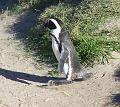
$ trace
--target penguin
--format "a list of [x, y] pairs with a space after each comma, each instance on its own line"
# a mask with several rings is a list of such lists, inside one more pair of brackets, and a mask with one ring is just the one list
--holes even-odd
[[71, 83], [75, 80], [83, 80], [89, 77], [87, 73], [87, 72], [84, 71], [81, 66], [79, 60], [76, 50], [72, 42], [70, 37], [70, 33], [65, 29], [64, 24], [60, 19], [56, 18], [50, 18], [52, 19], [48, 19], [45, 23], [44, 26], [49, 29], [51, 34], [52, 40], [52, 49], [56, 58], [58, 62], [58, 69], [60, 73], [64, 72], [64, 73], [66, 76], [66, 80], [57, 81], [57, 80], [55, 81], [51, 80], [47, 83], [50, 85], [66, 84]]

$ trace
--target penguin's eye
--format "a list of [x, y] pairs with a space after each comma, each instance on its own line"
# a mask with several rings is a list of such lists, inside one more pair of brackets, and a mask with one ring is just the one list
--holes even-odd
[[47, 27], [50, 29], [56, 29], [56, 25], [50, 20], [45, 24], [46, 26]]

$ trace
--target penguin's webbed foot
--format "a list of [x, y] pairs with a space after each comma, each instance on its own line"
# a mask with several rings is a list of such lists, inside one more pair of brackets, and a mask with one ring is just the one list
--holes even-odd
[[48, 82], [48, 86], [55, 86], [62, 85], [69, 84], [73, 83], [73, 81], [61, 80], [49, 80]]

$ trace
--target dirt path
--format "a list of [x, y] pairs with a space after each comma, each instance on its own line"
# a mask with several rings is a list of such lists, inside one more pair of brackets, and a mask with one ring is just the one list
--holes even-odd
[[[70, 85], [65, 85], [53, 87], [50, 87], [42, 88], [41, 85], [46, 83], [50, 78], [46, 75], [48, 71], [46, 66], [46, 68], [39, 70], [38, 70], [35, 65], [37, 65], [31, 57], [26, 58], [25, 55], [26, 54], [20, 41], [14, 39], [14, 33], [8, 33], [7, 31], [10, 25], [14, 24], [16, 21], [17, 17], [6, 16], [3, 19], [1, 15], [0, 20], [0, 73], [0, 107], [102, 107], [106, 106], [107, 107], [113, 107], [113, 104], [120, 104], [118, 96], [120, 92], [119, 77], [118, 77], [115, 82], [115, 78], [113, 75], [115, 71], [115, 70], [119, 70], [120, 64], [120, 59], [109, 60], [111, 62], [107, 65], [97, 65], [93, 68], [89, 70], [94, 73], [94, 76], [90, 79], [85, 81], [79, 82], [74, 83]], [[116, 53], [112, 54], [119, 58], [120, 54]]]

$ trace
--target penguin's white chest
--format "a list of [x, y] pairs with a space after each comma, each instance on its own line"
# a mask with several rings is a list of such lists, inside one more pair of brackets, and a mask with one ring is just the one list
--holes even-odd
[[56, 58], [57, 58], [58, 62], [60, 59], [60, 55], [59, 48], [57, 42], [56, 42], [54, 37], [52, 37], [52, 48]]
[[[53, 36], [52, 39], [52, 48], [55, 55], [59, 63], [60, 59], [61, 52], [60, 54], [59, 49], [59, 48], [57, 43], [54, 38]], [[63, 70], [66, 75], [67, 75], [68, 71], [68, 65], [69, 64], [65, 63], [64, 64]]]

